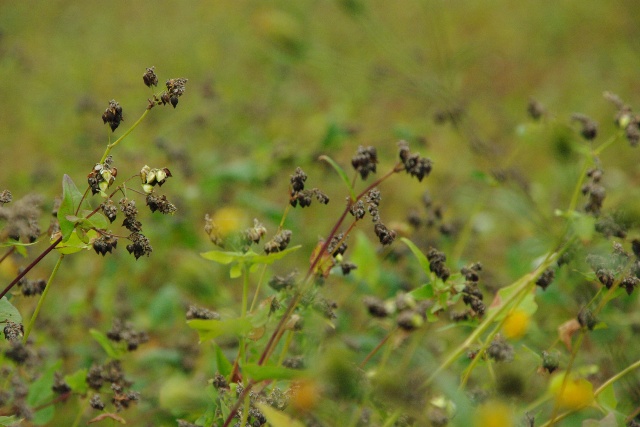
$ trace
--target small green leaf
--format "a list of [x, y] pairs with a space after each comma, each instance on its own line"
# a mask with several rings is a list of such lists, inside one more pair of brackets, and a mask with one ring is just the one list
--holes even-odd
[[57, 215], [58, 220], [60, 225], [60, 229], [63, 237], [63, 242], [66, 242], [69, 238], [75, 226], [75, 222], [71, 221], [66, 218], [69, 216], [75, 216], [80, 206], [83, 196], [69, 176], [65, 174], [62, 181], [63, 193], [62, 201], [59, 209]]
[[264, 403], [255, 403], [258, 408], [265, 416], [272, 427], [304, 427], [304, 424], [292, 418], [286, 414]]
[[[29, 406], [36, 407], [44, 404], [50, 402], [53, 397], [53, 392], [52, 388], [54, 377], [54, 373], [60, 369], [62, 365], [62, 361], [57, 361], [57, 362], [47, 367], [39, 378], [31, 384], [26, 400]], [[47, 424], [53, 417], [55, 413], [54, 405], [49, 405], [35, 412], [32, 421], [35, 425], [40, 425]]]
[[425, 285], [423, 285], [418, 288], [413, 290], [409, 293], [415, 300], [420, 301], [433, 298], [436, 294], [433, 290], [433, 286], [430, 282]]
[[339, 165], [331, 158], [325, 155], [320, 155], [319, 160], [329, 163], [338, 174], [349, 190], [349, 193], [352, 201], [356, 201], [356, 195], [349, 178], [343, 168]]
[[411, 251], [417, 259], [421, 267], [425, 274], [430, 275], [430, 264], [427, 258], [413, 242], [406, 238], [402, 237], [400, 240], [408, 246]]
[[295, 251], [301, 248], [301, 244], [282, 251], [265, 255], [261, 255], [251, 251], [245, 253], [241, 252], [219, 251], [212, 251], [201, 253], [201, 256], [206, 259], [225, 265], [233, 263], [238, 263], [231, 267], [231, 278], [236, 278], [241, 276], [242, 272], [242, 266], [246, 266], [251, 269], [258, 264], [269, 265], [278, 260], [282, 259], [290, 253]]
[[[504, 304], [504, 301], [508, 300], [515, 291], [520, 287], [520, 283], [516, 282], [516, 283], [500, 289], [497, 294], [488, 310], [488, 313], [501, 309]], [[532, 315], [537, 311], [537, 304], [535, 301], [535, 295], [530, 291], [517, 306], [512, 307], [513, 309], [518, 308], [527, 314]], [[509, 314], [509, 310], [506, 310], [505, 312], [495, 318], [495, 321], [499, 321]]]
[[22, 318], [19, 312], [15, 306], [14, 307], [5, 295], [0, 301], [0, 324], [5, 322], [10, 321], [14, 323], [21, 324], [22, 322]]
[[255, 364], [246, 364], [242, 366], [242, 372], [253, 380], [259, 382], [265, 380], [291, 380], [302, 377], [303, 371], [288, 368], [281, 366], [263, 366]]
[[232, 365], [226, 357], [219, 346], [215, 345], [215, 356], [217, 369], [219, 373], [225, 377], [228, 377], [232, 371]]
[[597, 398], [597, 402], [604, 408], [608, 411], [615, 411], [618, 402], [615, 393], [613, 383], [606, 387], [598, 394]]
[[234, 279], [242, 276], [242, 265], [240, 264], [235, 264], [231, 267], [230, 272], [230, 278]]
[[114, 359], [118, 359], [123, 356], [124, 351], [116, 347], [112, 341], [108, 339], [106, 335], [99, 331], [95, 329], [90, 329], [90, 333], [93, 338], [98, 342], [105, 351], [109, 357]]
[[232, 252], [218, 251], [214, 250], [214, 251], [205, 252], [200, 254], [203, 258], [225, 265], [237, 260], [237, 259], [243, 255], [241, 252]]
[[56, 246], [56, 250], [60, 253], [65, 255], [75, 253], [84, 250], [90, 249], [91, 245], [88, 243], [90, 239], [97, 236], [97, 232], [91, 230], [85, 234], [84, 238], [87, 242], [83, 241], [78, 234], [78, 229], [73, 229], [70, 235], [66, 241], [60, 243]]
[[14, 416], [0, 416], [0, 426], [6, 426], [8, 427], [17, 425], [21, 420]]
[[78, 394], [83, 395], [87, 392], [88, 386], [86, 380], [87, 373], [87, 369], [81, 369], [73, 373], [64, 377], [64, 381], [68, 384], [73, 391]]
[[209, 319], [195, 319], [187, 321], [187, 325], [198, 332], [199, 336], [201, 342], [217, 338], [218, 336], [225, 335], [231, 335], [240, 336], [248, 334], [253, 328], [249, 318], [236, 318], [234, 319], [221, 320]]
[[595, 232], [595, 228], [596, 218], [592, 216], [576, 212], [574, 212], [571, 219], [571, 227], [575, 234], [581, 241], [586, 243], [591, 241]]
[[356, 264], [359, 267], [351, 273], [358, 279], [366, 281], [369, 285], [374, 286], [378, 283], [381, 274], [380, 267], [380, 263], [376, 254], [376, 248], [363, 232], [359, 230], [356, 235], [355, 244], [351, 253], [350, 260]]

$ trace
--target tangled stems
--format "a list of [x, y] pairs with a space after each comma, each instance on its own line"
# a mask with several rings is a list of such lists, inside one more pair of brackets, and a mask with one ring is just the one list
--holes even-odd
[[[463, 354], [489, 327], [493, 321], [511, 309], [516, 301], [521, 298], [535, 286], [535, 280], [548, 268], [556, 261], [561, 254], [569, 245], [565, 245], [564, 249], [547, 255], [542, 263], [533, 271], [523, 276], [511, 285], [515, 287], [514, 292], [503, 302], [501, 307], [489, 313], [485, 319], [461, 345], [456, 348], [424, 383], [425, 386], [431, 384], [437, 377]], [[491, 337], [497, 333], [497, 327], [483, 346], [483, 349], [487, 347]], [[473, 364], [469, 368], [471, 371]]]
[[[257, 365], [263, 365], [270, 357], [284, 333], [284, 326], [297, 306], [304, 291], [311, 282], [313, 276], [333, 238], [343, 224], [353, 204], [363, 197], [371, 190], [376, 187], [396, 173], [403, 171], [404, 167], [402, 163], [397, 163], [392, 169], [369, 185], [362, 191], [358, 194], [354, 196], [353, 185], [347, 180], [343, 179], [349, 187], [350, 196], [345, 208], [327, 236], [316, 256], [311, 263], [302, 282], [302, 286], [296, 291], [271, 335], [258, 361]], [[229, 426], [236, 414], [247, 397], [249, 392], [258, 382], [250, 380], [245, 386], [242, 392], [233, 406], [224, 422], [223, 427]], [[343, 173], [338, 172], [343, 177]]]

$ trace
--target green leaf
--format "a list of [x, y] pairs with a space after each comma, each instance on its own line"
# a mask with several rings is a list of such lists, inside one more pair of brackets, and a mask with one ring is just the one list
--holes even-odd
[[[54, 373], [60, 369], [62, 365], [62, 361], [57, 361], [57, 362], [47, 367], [39, 378], [31, 384], [26, 400], [29, 406], [36, 407], [48, 403], [52, 400], [54, 394], [52, 388], [54, 377]], [[37, 425], [47, 424], [53, 417], [55, 412], [54, 405], [49, 405], [44, 408], [35, 412], [32, 422]]]
[[301, 244], [282, 251], [265, 255], [261, 255], [251, 251], [245, 253], [241, 252], [221, 251], [212, 251], [201, 253], [201, 256], [206, 259], [225, 265], [233, 263], [238, 263], [231, 267], [230, 274], [232, 278], [240, 277], [242, 273], [242, 267], [252, 268], [257, 265], [261, 264], [265, 265], [269, 265], [276, 261], [301, 248]]
[[0, 426], [14, 426], [18, 424], [21, 420], [14, 416], [0, 416]]
[[[516, 281], [515, 283], [506, 287], [500, 289], [497, 294], [488, 310], [488, 313], [501, 309], [504, 304], [504, 302], [522, 285]], [[530, 315], [533, 315], [537, 310], [537, 304], [535, 301], [535, 296], [532, 292], [528, 292], [527, 294], [517, 306], [512, 307], [513, 309], [517, 308]], [[509, 310], [506, 310], [504, 313], [494, 319], [496, 321], [502, 320], [508, 314]]]
[[304, 427], [304, 424], [292, 418], [286, 414], [264, 403], [255, 403], [258, 408], [265, 416], [272, 427]]
[[242, 265], [240, 264], [235, 264], [231, 267], [230, 272], [230, 278], [234, 279], [242, 276]]
[[65, 376], [64, 380], [70, 387], [74, 392], [78, 394], [83, 395], [87, 392], [88, 386], [86, 380], [87, 373], [87, 369], [80, 369], [74, 373]]
[[356, 201], [356, 195], [353, 187], [349, 178], [343, 168], [337, 164], [334, 160], [329, 157], [325, 155], [320, 155], [319, 160], [329, 163], [338, 174], [347, 187], [352, 201]]
[[15, 306], [14, 307], [5, 295], [0, 301], [0, 323], [10, 321], [14, 323], [21, 324], [22, 322], [22, 318], [19, 312]]
[[62, 201], [59, 209], [57, 215], [63, 239], [65, 243], [69, 238], [75, 226], [75, 222], [67, 219], [70, 216], [74, 217], [79, 210], [80, 205], [83, 196], [69, 176], [65, 174], [62, 181], [63, 193]]
[[595, 228], [596, 218], [592, 216], [576, 212], [573, 212], [572, 218], [570, 219], [571, 223], [571, 227], [573, 231], [576, 235], [581, 241], [586, 243], [591, 241], [595, 232]]
[[17, 240], [13, 239], [9, 239], [8, 241], [4, 242], [0, 242], [0, 247], [16, 247], [16, 251], [19, 248], [23, 248], [29, 246], [35, 245], [39, 243], [39, 241], [37, 241], [30, 243], [23, 243]]
[[255, 364], [246, 364], [242, 366], [242, 372], [254, 381], [273, 380], [291, 380], [299, 378], [303, 375], [303, 371], [288, 368], [281, 366], [263, 366]]
[[98, 342], [105, 351], [110, 358], [117, 359], [121, 358], [124, 353], [124, 350], [117, 348], [112, 341], [108, 339], [106, 335], [99, 331], [95, 329], [90, 329], [90, 333], [93, 338]]
[[407, 245], [418, 261], [425, 274], [430, 275], [430, 264], [427, 258], [413, 242], [406, 238], [402, 237], [400, 240]]
[[83, 241], [78, 234], [78, 229], [73, 229], [70, 236], [64, 241], [58, 244], [55, 249], [60, 253], [65, 255], [74, 253], [78, 252], [82, 250], [89, 250], [92, 246], [88, 243], [90, 239], [96, 237], [98, 233], [92, 229], [86, 233], [84, 238], [87, 242]]
[[222, 320], [210, 319], [195, 319], [187, 321], [188, 326], [197, 331], [201, 342], [217, 338], [218, 336], [227, 335], [231, 335], [240, 336], [248, 334], [253, 328], [249, 318], [237, 318], [233, 319]]
[[226, 357], [222, 351], [222, 350], [218, 345], [214, 345], [215, 349], [215, 354], [216, 366], [219, 373], [225, 377], [228, 377], [232, 371], [232, 365]]
[[94, 228], [104, 230], [108, 228], [110, 223], [108, 219], [103, 214], [98, 212], [94, 214], [90, 217], [87, 217], [94, 211], [88, 210], [84, 210], [80, 213], [83, 215], [83, 224], [82, 224], [84, 228]]
[[618, 401], [615, 395], [613, 383], [603, 389], [598, 395], [596, 399], [598, 403], [608, 411], [613, 411], [616, 409]]
[[214, 251], [205, 252], [200, 254], [203, 258], [225, 265], [237, 260], [243, 254], [239, 252], [232, 252], [218, 251], [214, 250]]
[[350, 259], [359, 267], [351, 273], [358, 279], [366, 281], [369, 285], [373, 286], [377, 284], [381, 274], [379, 261], [376, 252], [376, 248], [369, 238], [366, 237], [365, 233], [359, 230], [356, 235], [355, 242], [351, 254]]

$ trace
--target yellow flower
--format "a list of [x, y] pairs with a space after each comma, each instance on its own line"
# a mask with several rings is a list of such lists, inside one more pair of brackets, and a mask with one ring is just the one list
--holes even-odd
[[555, 397], [557, 405], [562, 408], [572, 410], [580, 409], [590, 405], [594, 401], [593, 385], [587, 380], [582, 378], [577, 379], [570, 376], [566, 381], [564, 389], [562, 389], [565, 373], [555, 375], [550, 384], [549, 388]]
[[226, 237], [231, 233], [243, 229], [248, 222], [247, 216], [243, 210], [233, 207], [223, 207], [216, 211], [212, 216], [212, 220], [216, 227], [218, 232], [222, 237]]
[[504, 336], [509, 339], [518, 339], [524, 336], [528, 329], [530, 321], [530, 315], [524, 311], [520, 309], [516, 309], [507, 315], [502, 327], [502, 331]]
[[491, 401], [484, 403], [477, 408], [474, 415], [474, 427], [513, 427], [514, 425], [511, 409], [505, 404], [499, 401]]

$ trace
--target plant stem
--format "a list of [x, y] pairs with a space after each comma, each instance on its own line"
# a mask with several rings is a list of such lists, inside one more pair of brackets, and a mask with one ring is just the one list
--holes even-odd
[[19, 274], [14, 279], [0, 294], [0, 299], [4, 297], [12, 288], [18, 282], [36, 265], [52, 250], [62, 241], [62, 237], [59, 237], [33, 261]]
[[389, 332], [376, 346], [375, 348], [371, 350], [371, 351], [360, 364], [360, 368], [364, 368], [364, 367], [371, 358], [372, 357], [380, 350], [391, 337], [396, 330], [395, 328]]
[[44, 290], [39, 300], [35, 310], [27, 327], [22, 342], [26, 344], [31, 331], [34, 325], [40, 310], [43, 304], [52, 282], [61, 264], [65, 254], [60, 254], [59, 258], [55, 266], [50, 275]]
[[512, 303], [520, 296], [522, 292], [527, 290], [540, 274], [546, 270], [559, 256], [559, 252], [547, 254], [545, 259], [534, 271], [523, 276], [511, 285], [516, 287], [516, 290], [503, 302], [501, 307], [489, 313], [485, 319], [458, 348], [455, 349], [450, 355], [436, 370], [426, 381], [425, 385], [430, 384], [442, 371], [446, 369], [466, 351], [476, 339], [488, 329], [490, 325], [496, 318], [504, 313], [512, 307]]
[[127, 136], [139, 125], [149, 112], [151, 109], [147, 108], [138, 120], [120, 137], [112, 143], [108, 144], [106, 149], [99, 163], [104, 163], [112, 148], [116, 146]]

